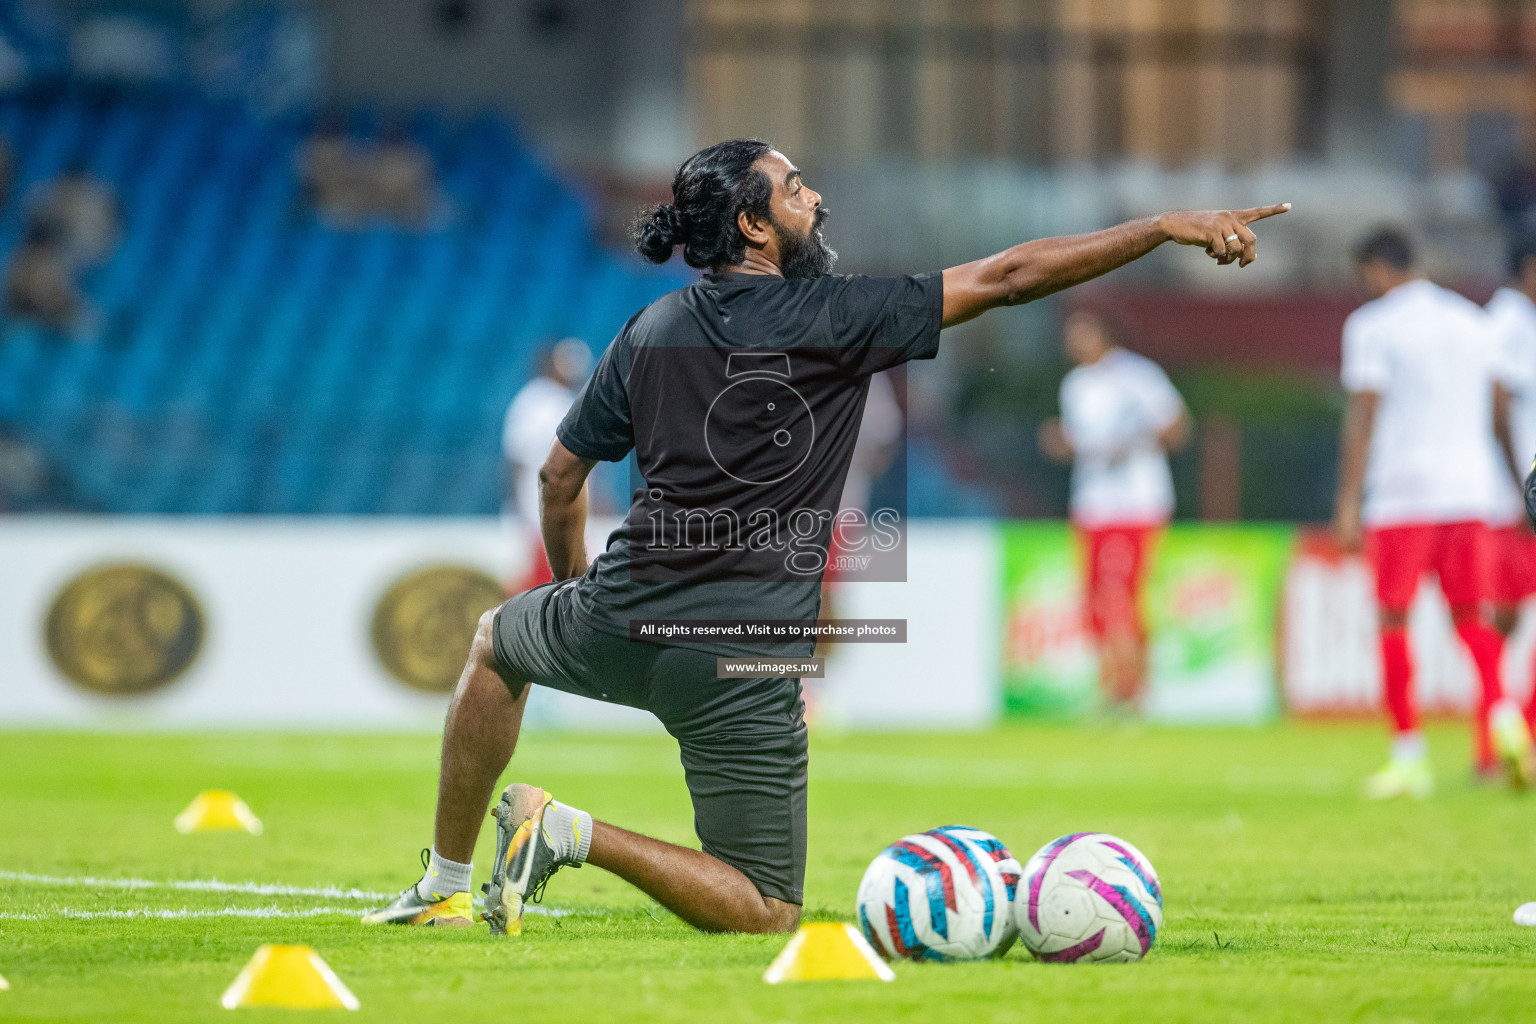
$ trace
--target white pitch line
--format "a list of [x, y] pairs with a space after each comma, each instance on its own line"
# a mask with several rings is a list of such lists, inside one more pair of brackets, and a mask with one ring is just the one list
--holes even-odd
[[[189, 891], [236, 893], [274, 896], [321, 897], [376, 902], [392, 899], [396, 894], [332, 886], [306, 887], [254, 882], [232, 883], [214, 879], [161, 881], [131, 878], [103, 878], [91, 876], [54, 876], [24, 872], [0, 871], [0, 882], [7, 881], [46, 886], [104, 888], [133, 890], [162, 888]], [[323, 908], [305, 913], [272, 914], [246, 913], [239, 908], [201, 913], [165, 913], [158, 916], [314, 916], [320, 913], [357, 913], [354, 909]], [[156, 915], [148, 911], [80, 911], [71, 916], [127, 917]], [[525, 905], [524, 914], [557, 917], [568, 916], [574, 912], [567, 909]], [[28, 920], [57, 915], [21, 915], [0, 913], [0, 919]]]
[[102, 878], [89, 876], [71, 877], [43, 875], [26, 872], [0, 871], [0, 880], [52, 886], [76, 886], [96, 888], [145, 889], [164, 888], [182, 890], [285, 896], [310, 896], [375, 902], [392, 898], [397, 894], [362, 890], [354, 888], [344, 889], [334, 886], [302, 887], [268, 883], [245, 882], [239, 883], [224, 882], [216, 879], [158, 881], [133, 878]]
[[229, 917], [252, 918], [303, 918], [333, 915], [354, 915], [358, 912], [354, 908], [338, 907], [325, 907], [294, 910], [272, 906], [253, 908], [228, 907], [209, 909], [188, 908], [172, 909], [150, 909], [82, 910], [62, 908], [46, 913], [26, 912], [0, 912], [0, 920], [39, 921], [61, 918], [84, 919], [171, 919]]

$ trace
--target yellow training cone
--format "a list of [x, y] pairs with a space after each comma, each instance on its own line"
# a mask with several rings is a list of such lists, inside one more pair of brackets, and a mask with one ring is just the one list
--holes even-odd
[[880, 958], [857, 929], [845, 923], [821, 922], [802, 925], [764, 974], [764, 981], [771, 984], [788, 981], [874, 979], [885, 981], [894, 981], [895, 974]]
[[177, 830], [183, 833], [198, 831], [229, 830], [243, 830], [258, 836], [263, 832], [263, 824], [237, 795], [229, 791], [215, 790], [201, 792], [185, 810], [176, 817], [174, 823]]
[[359, 1009], [359, 1001], [311, 947], [303, 945], [263, 944], [221, 998], [221, 1005], [228, 1009], [243, 1007], [334, 1008]]
[[0, 976], [0, 991], [8, 990], [10, 986], [6, 979], [2, 976]]

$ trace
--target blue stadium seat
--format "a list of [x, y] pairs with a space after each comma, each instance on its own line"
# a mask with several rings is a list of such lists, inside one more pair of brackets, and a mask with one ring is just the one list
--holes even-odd
[[[0, 322], [0, 417], [41, 448], [93, 504], [107, 511], [163, 513], [473, 514], [494, 512], [500, 505], [499, 428], [506, 402], [532, 371], [534, 351], [546, 340], [575, 333], [600, 351], [634, 309], [685, 280], [677, 273], [656, 273], [600, 249], [578, 197], [545, 168], [502, 115], [484, 112], [462, 122], [430, 109], [409, 116], [408, 131], [433, 157], [445, 212], [424, 232], [375, 223], [356, 231], [330, 228], [304, 209], [295, 167], [307, 126], [296, 121], [258, 122], [236, 108], [182, 93], [84, 98], [58, 91], [0, 98], [0, 134], [17, 158], [11, 199], [0, 212], [0, 250], [14, 248], [25, 226], [25, 199], [77, 157], [115, 190], [124, 216], [124, 235], [111, 260], [82, 279], [102, 326], [96, 338], [77, 344], [24, 322]], [[387, 119], [365, 107], [349, 116], [354, 130], [374, 136]]]

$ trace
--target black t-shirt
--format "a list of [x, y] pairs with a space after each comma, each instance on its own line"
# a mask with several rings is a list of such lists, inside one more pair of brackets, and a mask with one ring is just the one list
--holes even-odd
[[[936, 356], [942, 315], [942, 276], [932, 273], [895, 279], [834, 275], [793, 281], [769, 275], [713, 274], [660, 298], [630, 319], [601, 359], [556, 433], [563, 446], [580, 457], [617, 462], [634, 450], [639, 477], [629, 514], [576, 587], [576, 607], [604, 632], [628, 636], [632, 619], [815, 620], [831, 530], [860, 426], [870, 375], [907, 361]], [[811, 643], [672, 642], [720, 654], [808, 654]]]

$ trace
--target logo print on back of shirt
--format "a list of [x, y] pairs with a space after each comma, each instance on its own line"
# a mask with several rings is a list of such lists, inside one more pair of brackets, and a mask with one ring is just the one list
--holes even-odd
[[[894, 509], [839, 508], [836, 481], [819, 478], [826, 470], [826, 448], [858, 439], [840, 436], [835, 428], [840, 405], [832, 403], [832, 421], [812, 409], [828, 408], [819, 387], [835, 387], [838, 367], [835, 351], [725, 351], [704, 347], [655, 346], [643, 351], [635, 364], [642, 380], [654, 383], [635, 419], [652, 423], [671, 422], [682, 436], [665, 446], [665, 471], [656, 479], [636, 476], [636, 497], [629, 515], [632, 579], [647, 582], [771, 581], [788, 583], [815, 580], [828, 569], [835, 548], [840, 571], [857, 574], [902, 545], [901, 513]], [[659, 398], [661, 394], [690, 385], [698, 403]]]
[[779, 482], [794, 473], [809, 457], [815, 437], [815, 423], [808, 404], [800, 393], [788, 383], [791, 375], [789, 356], [785, 353], [730, 353], [725, 374], [728, 382], [711, 404], [704, 425], [704, 438], [708, 452], [717, 467], [734, 479], [750, 485], [766, 485]]

